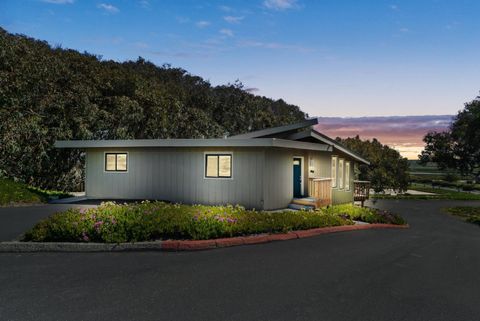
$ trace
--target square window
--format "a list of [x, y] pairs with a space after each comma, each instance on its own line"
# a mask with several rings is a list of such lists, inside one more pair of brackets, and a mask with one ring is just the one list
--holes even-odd
[[232, 178], [232, 154], [206, 154], [205, 161], [205, 178]]
[[105, 156], [105, 171], [110, 172], [126, 172], [127, 170], [127, 154], [125, 153], [106, 153]]

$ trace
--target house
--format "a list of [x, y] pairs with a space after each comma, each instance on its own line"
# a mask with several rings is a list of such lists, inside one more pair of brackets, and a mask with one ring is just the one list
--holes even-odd
[[73, 148], [86, 150], [86, 168], [85, 181], [86, 197], [93, 199], [153, 199], [195, 204], [239, 204], [248, 208], [271, 210], [285, 208], [293, 202], [295, 208], [302, 205], [315, 206], [353, 202], [354, 198], [354, 167], [359, 163], [370, 164], [366, 160], [344, 147], [334, 140], [316, 131], [313, 127], [319, 122], [314, 118], [299, 123], [256, 131], [221, 139], [155, 139], [123, 140], [84, 140], [56, 141], [56, 148]]

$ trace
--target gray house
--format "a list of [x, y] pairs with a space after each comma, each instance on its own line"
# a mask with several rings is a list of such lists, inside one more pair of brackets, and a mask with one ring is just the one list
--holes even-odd
[[318, 119], [310, 119], [300, 123], [257, 131], [221, 139], [159, 139], [137, 140], [86, 140], [56, 141], [56, 148], [74, 148], [86, 150], [86, 165], [85, 188], [87, 197], [93, 199], [154, 199], [193, 204], [239, 204], [248, 208], [271, 210], [285, 208], [289, 206], [298, 207], [303, 205], [316, 207], [331, 204], [354, 202], [354, 165], [361, 163], [370, 164], [366, 160], [324, 135], [312, 129]]

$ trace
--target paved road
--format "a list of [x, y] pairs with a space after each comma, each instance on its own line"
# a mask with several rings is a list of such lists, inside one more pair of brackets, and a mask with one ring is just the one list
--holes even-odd
[[317, 236], [313, 238], [200, 252], [176, 253], [142, 252], [120, 253], [0, 254], [0, 320], [341, 320], [370, 321], [374, 320], [471, 321], [480, 319], [480, 228], [460, 221], [440, 212], [441, 208], [453, 203], [444, 201], [379, 201], [376, 206], [392, 209], [404, 215], [410, 222], [411, 228], [407, 230], [368, 230]]

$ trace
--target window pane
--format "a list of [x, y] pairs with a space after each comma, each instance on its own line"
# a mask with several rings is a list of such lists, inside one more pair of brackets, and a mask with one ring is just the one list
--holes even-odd
[[344, 184], [344, 163], [343, 159], [340, 159], [339, 162], [338, 167], [339, 167], [338, 171], [339, 187], [339, 188], [343, 188]]
[[127, 155], [125, 154], [117, 154], [117, 170], [120, 171], [126, 171], [127, 169]]
[[332, 179], [332, 187], [336, 187], [337, 185], [337, 157], [332, 157], [332, 171], [331, 175]]
[[209, 177], [218, 177], [218, 156], [212, 156], [208, 155], [206, 159], [206, 176]]
[[106, 154], [106, 170], [109, 171], [115, 171], [115, 154]]
[[345, 188], [348, 190], [350, 190], [350, 162], [346, 162], [345, 165]]
[[224, 177], [231, 177], [231, 156], [229, 155], [227, 156], [219, 156], [219, 176]]

